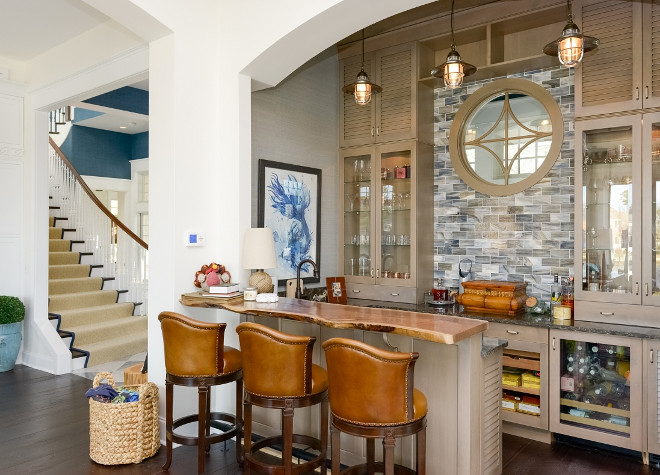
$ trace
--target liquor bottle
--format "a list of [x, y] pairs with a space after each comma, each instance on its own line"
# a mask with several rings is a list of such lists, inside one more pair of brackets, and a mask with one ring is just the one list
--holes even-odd
[[606, 396], [617, 399], [622, 397], [624, 394], [624, 388], [622, 385], [608, 381], [604, 381], [594, 386], [594, 393], [599, 396]]
[[559, 281], [558, 274], [554, 274], [554, 282], [551, 286], [551, 315], [554, 315], [554, 306], [561, 306], [562, 292], [562, 287]]

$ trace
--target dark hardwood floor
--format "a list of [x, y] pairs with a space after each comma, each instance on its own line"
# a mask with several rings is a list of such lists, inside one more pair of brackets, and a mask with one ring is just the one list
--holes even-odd
[[[0, 474], [64, 474], [68, 475], [87, 474], [151, 474], [164, 473], [161, 468], [165, 458], [164, 447], [153, 457], [135, 465], [103, 466], [92, 462], [89, 457], [89, 408], [84, 394], [91, 385], [91, 380], [72, 374], [56, 376], [17, 364], [14, 370], [0, 374]], [[596, 475], [613, 474], [660, 474], [660, 468], [642, 465], [640, 457], [621, 454], [565, 442], [549, 445], [512, 436], [504, 435], [503, 473], [527, 475], [562, 474]], [[207, 461], [206, 473], [219, 475], [242, 474], [234, 458], [233, 444], [228, 443], [226, 447], [219, 445], [213, 447]], [[174, 452], [172, 465], [168, 473], [175, 475], [196, 474], [196, 447], [178, 447]], [[427, 473], [431, 475], [439, 472], [428, 466]]]

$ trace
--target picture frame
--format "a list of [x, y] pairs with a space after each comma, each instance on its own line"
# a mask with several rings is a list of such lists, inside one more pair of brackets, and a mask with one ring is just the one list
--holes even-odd
[[327, 277], [326, 279], [327, 297], [327, 302], [332, 303], [347, 304], [347, 295], [345, 277]]
[[[321, 266], [321, 194], [322, 174], [320, 169], [260, 159], [258, 163], [258, 227], [267, 227], [273, 230], [277, 263], [277, 268], [266, 270], [280, 287], [286, 285], [287, 279], [296, 278], [298, 264], [305, 259], [312, 259], [316, 265], [320, 276]], [[304, 283], [320, 282], [320, 278], [315, 278], [313, 266], [305, 262], [300, 269], [300, 275]]]

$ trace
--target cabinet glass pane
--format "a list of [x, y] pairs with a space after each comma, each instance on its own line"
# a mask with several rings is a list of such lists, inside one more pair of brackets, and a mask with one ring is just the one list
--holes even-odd
[[660, 209], [658, 201], [660, 197], [660, 124], [652, 124], [652, 169], [651, 186], [652, 200], [651, 231], [652, 235], [651, 250], [651, 289], [652, 295], [660, 295], [660, 255], [657, 251], [660, 247]]
[[560, 423], [630, 437], [630, 347], [607, 345], [596, 342], [568, 340], [560, 339], [560, 394], [552, 397], [560, 396]]
[[582, 271], [582, 286], [584, 290], [595, 292], [608, 292], [628, 294], [632, 292], [632, 214], [633, 210], [632, 159], [632, 127], [622, 127], [609, 129], [588, 131], [584, 133], [585, 154], [583, 160], [583, 174]]
[[371, 187], [371, 157], [367, 155], [346, 157], [344, 163], [344, 275], [369, 276], [371, 269], [370, 251], [371, 231], [370, 227]]
[[380, 252], [381, 278], [392, 279], [409, 279], [411, 275], [411, 206], [413, 198], [411, 184], [411, 151], [404, 151], [381, 154], [381, 190], [380, 211], [381, 235]]

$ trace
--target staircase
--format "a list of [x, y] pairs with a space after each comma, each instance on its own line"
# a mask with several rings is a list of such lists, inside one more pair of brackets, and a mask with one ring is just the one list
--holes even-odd
[[138, 237], [102, 204], [51, 139], [50, 168], [49, 255], [49, 294], [48, 317], [71, 352], [73, 370], [119, 360], [147, 351], [147, 244]]
[[49, 318], [71, 351], [73, 359], [73, 368], [93, 366], [147, 351], [147, 315], [133, 315], [140, 304], [125, 301], [126, 291], [112, 289], [114, 277], [101, 277], [104, 273], [103, 265], [94, 265], [92, 253], [77, 251], [84, 243], [80, 241], [66, 239], [66, 235], [75, 231], [58, 225], [66, 220], [61, 217], [51, 216], [49, 220]]

